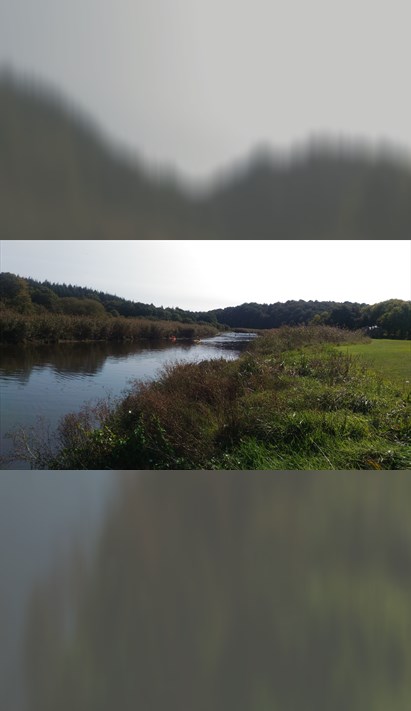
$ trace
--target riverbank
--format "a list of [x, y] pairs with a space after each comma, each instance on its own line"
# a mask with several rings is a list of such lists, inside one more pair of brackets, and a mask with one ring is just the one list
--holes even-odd
[[192, 340], [216, 335], [220, 330], [212, 324], [153, 320], [142, 318], [106, 316], [102, 317], [78, 316], [48, 313], [40, 314], [20, 314], [13, 310], [3, 309], [0, 313], [1, 344], [50, 343], [100, 341], [121, 341], [158, 340], [168, 338]]
[[99, 405], [65, 417], [58, 426], [58, 452], [40, 452], [35, 468], [74, 469], [305, 469], [411, 469], [411, 403], [402, 396], [395, 384], [370, 370], [360, 359], [340, 352], [337, 347], [345, 343], [364, 340], [362, 335], [329, 327], [285, 327], [268, 333], [249, 344], [247, 351], [234, 361], [216, 360], [165, 366], [159, 378], [151, 383], [137, 383], [124, 398], [113, 403], [102, 401]]
[[52, 433], [64, 415], [78, 411], [87, 403], [96, 403], [102, 398], [123, 396], [130, 383], [139, 380], [150, 381], [156, 379], [165, 363], [196, 361], [217, 358], [234, 359], [246, 348], [251, 336], [224, 331], [213, 337], [201, 339], [166, 339], [127, 341], [62, 342], [55, 344], [33, 344], [3, 345], [0, 350], [0, 420], [1, 424], [0, 453], [0, 467], [31, 469], [25, 455], [21, 459], [13, 456], [13, 438], [16, 431], [44, 432], [45, 428]]

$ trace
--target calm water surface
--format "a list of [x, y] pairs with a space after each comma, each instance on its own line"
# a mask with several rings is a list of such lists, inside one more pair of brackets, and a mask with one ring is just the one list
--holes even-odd
[[[253, 335], [226, 333], [197, 343], [162, 342], [143, 344], [103, 343], [80, 343], [17, 347], [3, 347], [0, 352], [1, 434], [1, 453], [6, 457], [12, 449], [11, 440], [5, 435], [18, 425], [27, 428], [37, 425], [40, 419], [54, 429], [61, 417], [70, 412], [77, 411], [87, 402], [92, 402], [109, 395], [117, 396], [124, 392], [133, 380], [151, 380], [155, 378], [165, 363], [180, 361], [199, 361], [211, 358], [235, 359]], [[9, 469], [28, 468], [27, 462], [14, 462], [3, 467]]]
[[[92, 552], [107, 507], [113, 498], [120, 480], [119, 472], [101, 471], [77, 472], [29, 471], [26, 462], [12, 462], [0, 472], [0, 606], [0, 708], [10, 711], [27, 711], [24, 687], [24, 638], [29, 600], [37, 584], [52, 567], [62, 565], [73, 542], [79, 538]], [[43, 417], [54, 427], [62, 415], [77, 410], [85, 403], [110, 394], [119, 396], [134, 379], [154, 379], [164, 363], [180, 360], [197, 361], [212, 358], [235, 359], [247, 345], [247, 337], [241, 334], [225, 334], [196, 344], [181, 343], [119, 344], [96, 343], [47, 345], [32, 347], [3, 347], [0, 352], [1, 422], [1, 447], [3, 455], [11, 450], [11, 441], [4, 436], [13, 426], [35, 426], [38, 417]]]

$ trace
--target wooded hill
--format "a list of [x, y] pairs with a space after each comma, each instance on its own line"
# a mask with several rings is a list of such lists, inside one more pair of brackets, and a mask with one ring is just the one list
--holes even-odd
[[0, 76], [0, 232], [4, 239], [273, 239], [408, 239], [411, 232], [411, 161], [398, 151], [375, 152], [365, 145], [307, 144], [305, 149], [282, 158], [261, 150], [199, 192], [166, 175], [155, 174], [137, 158], [121, 152], [108, 143], [93, 124], [63, 99], [44, 87], [27, 83], [4, 71]]
[[77, 316], [106, 317], [131, 317], [185, 323], [205, 323], [223, 327], [254, 329], [276, 328], [285, 325], [295, 326], [313, 324], [324, 324], [353, 330], [367, 328], [372, 336], [405, 339], [411, 338], [411, 301], [392, 299], [372, 305], [347, 302], [289, 300], [284, 303], [263, 304], [251, 303], [203, 312], [188, 311], [177, 307], [165, 307], [131, 301], [115, 295], [80, 286], [53, 283], [48, 281], [41, 282], [9, 273], [0, 273], [0, 317], [3, 309], [29, 315], [52, 313]]

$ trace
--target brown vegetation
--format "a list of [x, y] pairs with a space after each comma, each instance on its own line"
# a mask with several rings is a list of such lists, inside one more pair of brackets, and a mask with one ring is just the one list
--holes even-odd
[[120, 341], [132, 341], [142, 339], [164, 339], [173, 335], [179, 338], [190, 339], [215, 335], [218, 330], [211, 325], [194, 323], [188, 324], [172, 321], [160, 321], [141, 318], [77, 316], [66, 314], [55, 314], [48, 312], [33, 314], [24, 314], [5, 308], [0, 311], [1, 343], [12, 343], [39, 342], [56, 343], [62, 341], [84, 341], [91, 340]]

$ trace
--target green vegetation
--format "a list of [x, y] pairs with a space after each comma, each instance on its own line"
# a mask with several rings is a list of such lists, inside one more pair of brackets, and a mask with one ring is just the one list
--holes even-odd
[[321, 324], [352, 330], [363, 328], [374, 338], [388, 338], [411, 339], [411, 301], [406, 301], [395, 299], [391, 299], [386, 301], [371, 305], [346, 302], [342, 303], [310, 301], [289, 301], [285, 303], [263, 304], [249, 303], [234, 307], [229, 307], [212, 312], [220, 323], [224, 323], [231, 327], [266, 328], [277, 328], [284, 325]]
[[159, 339], [173, 336], [189, 339], [215, 335], [218, 327], [216, 319], [211, 315], [188, 312], [177, 308], [169, 309], [134, 302], [88, 288], [39, 282], [9, 273], [0, 273], [0, 312], [1, 342], [14, 344], [33, 342], [56, 343], [60, 341], [111, 340], [122, 341], [144, 339]]
[[155, 174], [139, 160], [114, 149], [89, 120], [77, 114], [67, 102], [39, 85], [27, 84], [4, 72], [0, 78], [0, 233], [4, 239], [186, 239], [272, 239], [280, 236], [284, 239], [408, 239], [411, 232], [411, 162], [398, 151], [373, 151], [366, 145], [308, 144], [305, 150], [296, 152], [286, 159], [261, 153], [226, 173], [225, 177], [201, 191], [182, 186], [173, 176]]
[[360, 332], [356, 334], [325, 326], [294, 328], [285, 327], [259, 337], [237, 361], [219, 360], [179, 364], [165, 368], [158, 380], [148, 384], [137, 383], [123, 400], [112, 403], [105, 402], [62, 419], [58, 431], [58, 451], [45, 454], [40, 447], [34, 466], [58, 469], [286, 469], [405, 469], [411, 467], [411, 398], [403, 395], [393, 383], [370, 370], [359, 358], [341, 352], [336, 346], [364, 338]]
[[411, 694], [411, 599], [409, 595], [411, 563], [411, 480], [407, 472], [376, 472], [258, 473], [225, 472], [113, 474], [119, 487], [92, 555], [84, 553], [77, 539], [69, 563], [60, 554], [58, 564], [41, 581], [32, 597], [25, 635], [28, 711], [102, 711], [148, 709], [155, 711], [191, 709], [198, 711], [331, 711], [407, 711]]
[[84, 315], [94, 317], [99, 317], [103, 315], [147, 318], [152, 320], [175, 321], [183, 323], [194, 323], [203, 322], [216, 324], [217, 320], [213, 312], [194, 312], [174, 307], [165, 308], [133, 301], [115, 295], [85, 287], [64, 284], [52, 283], [48, 281], [40, 282], [30, 278], [24, 278], [4, 271], [0, 276], [0, 312], [5, 309], [11, 309], [21, 314], [41, 314], [50, 313], [57, 314]]
[[[149, 328], [136, 322], [133, 326], [123, 319], [136, 318], [179, 323], [178, 333], [190, 332], [194, 335], [204, 335], [216, 332], [210, 327], [261, 330], [287, 325], [291, 326], [312, 324], [334, 326], [351, 330], [363, 329], [374, 338], [386, 338], [411, 339], [411, 302], [393, 299], [371, 305], [347, 302], [289, 301], [285, 303], [263, 304], [252, 303], [204, 312], [194, 312], [175, 307], [159, 307], [129, 300], [104, 292], [80, 286], [42, 282], [5, 272], [0, 274], [0, 319], [3, 343], [17, 343], [32, 340], [88, 339], [95, 338], [119, 339], [138, 338], [140, 329], [157, 333], [162, 330], [156, 323]], [[116, 318], [125, 317], [115, 325], [101, 322], [104, 317]], [[60, 315], [85, 317], [85, 322], [64, 320]], [[169, 323], [164, 329], [170, 332], [174, 327]]]
[[346, 345], [343, 350], [347, 353], [353, 355], [358, 355], [372, 366], [376, 371], [380, 371], [386, 378], [388, 378], [409, 392], [411, 389], [411, 341], [407, 341], [384, 339], [374, 339], [369, 343], [359, 343]]

